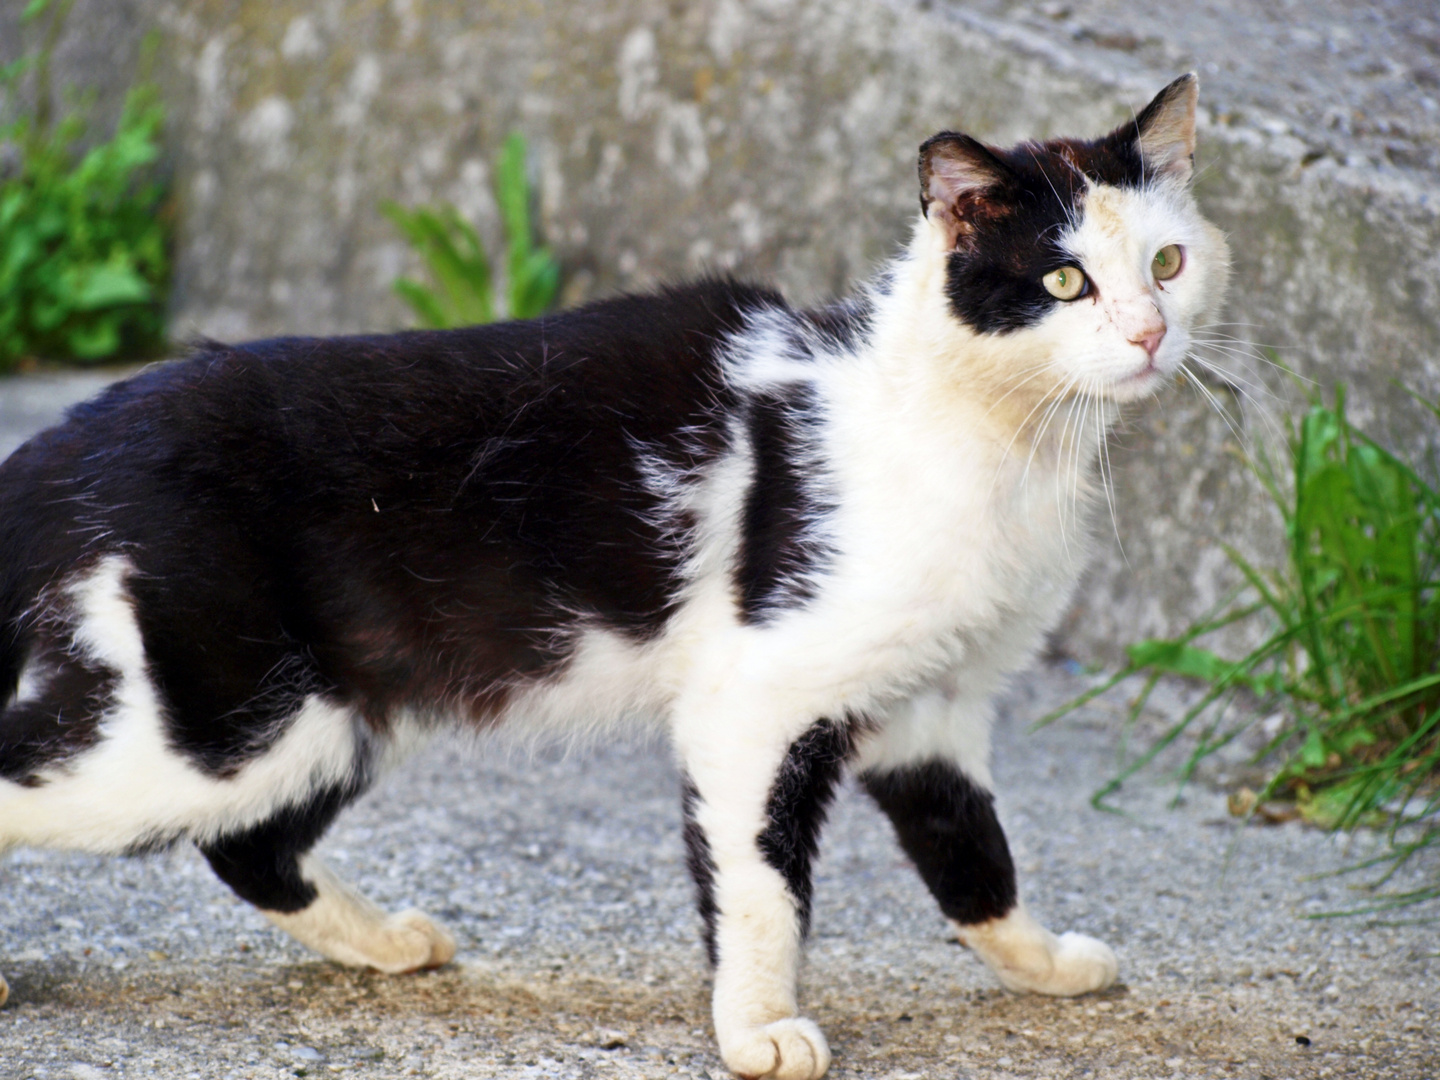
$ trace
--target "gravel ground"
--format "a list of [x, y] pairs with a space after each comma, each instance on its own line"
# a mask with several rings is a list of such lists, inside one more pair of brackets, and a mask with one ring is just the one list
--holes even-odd
[[[348, 813], [322, 846], [333, 864], [385, 906], [419, 905], [448, 923], [461, 941], [458, 962], [436, 973], [394, 978], [338, 968], [303, 950], [230, 895], [191, 849], [131, 860], [20, 850], [0, 859], [0, 966], [11, 980], [12, 1001], [0, 1014], [0, 1077], [552, 1076], [591, 1077], [725, 1076], [708, 1030], [707, 977], [681, 851], [676, 774], [662, 747], [618, 744], [570, 753], [434, 744]], [[1176, 806], [1159, 774], [1126, 785], [1122, 817], [1090, 809], [1087, 796], [1113, 769], [1119, 703], [1103, 701], [1040, 733], [1027, 734], [1028, 721], [1085, 685], [1084, 676], [1043, 667], [1009, 697], [997, 739], [998, 796], [1030, 907], [1052, 927], [1088, 930], [1117, 947], [1124, 983], [1102, 995], [1066, 1002], [1007, 994], [953, 939], [877, 811], [852, 787], [839, 796], [819, 866], [815, 928], [801, 990], [806, 1009], [831, 1036], [837, 1078], [1166, 1077], [1436, 1077], [1440, 1062], [1433, 1031], [1440, 1004], [1434, 908], [1388, 919], [1306, 920], [1358, 900], [1347, 879], [1314, 876], [1370, 854], [1373, 838], [1344, 844], [1300, 824], [1236, 829], [1213, 774]], [[0, 384], [0, 451], [8, 449], [106, 376], [32, 377]]]

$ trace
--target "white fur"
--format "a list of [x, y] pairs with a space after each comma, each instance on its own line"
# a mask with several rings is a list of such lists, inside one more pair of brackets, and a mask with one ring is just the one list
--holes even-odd
[[305, 909], [294, 913], [264, 912], [268, 920], [298, 940], [336, 962], [391, 973], [399, 973], [443, 965], [454, 957], [455, 941], [448, 932], [416, 909], [388, 915], [339, 879], [314, 855], [305, 855], [300, 862], [301, 877], [317, 889], [317, 896]]
[[1072, 932], [1057, 937], [1034, 920], [1021, 905], [1003, 917], [980, 924], [954, 924], [960, 941], [979, 955], [1009, 990], [1059, 996], [1074, 996], [1104, 989], [1113, 984], [1118, 974], [1118, 964], [1111, 948], [1092, 938]]
[[41, 784], [30, 788], [0, 779], [0, 848], [19, 844], [109, 852], [121, 851], [149, 839], [184, 836], [202, 841], [263, 821], [282, 805], [303, 801], [315, 787], [349, 778], [364, 731], [353, 713], [311, 696], [272, 748], [246, 764], [231, 778], [219, 779], [205, 774], [168, 746], [155, 690], [148, 674], [140, 634], [125, 584], [131, 566], [122, 556], [108, 556], [67, 586], [76, 614], [72, 632], [76, 645], [92, 661], [116, 673], [114, 702], [100, 722], [100, 739], [93, 747], [40, 773]]

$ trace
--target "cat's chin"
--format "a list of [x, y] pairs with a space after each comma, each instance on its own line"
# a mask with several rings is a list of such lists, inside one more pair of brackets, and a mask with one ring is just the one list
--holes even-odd
[[1103, 394], [1112, 401], [1121, 404], [1142, 400], [1152, 397], [1173, 378], [1173, 374], [1152, 364], [1136, 374], [1110, 383], [1103, 389]]

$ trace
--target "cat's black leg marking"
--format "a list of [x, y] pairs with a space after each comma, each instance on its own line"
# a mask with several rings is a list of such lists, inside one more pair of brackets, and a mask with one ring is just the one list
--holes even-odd
[[[766, 861], [782, 874], [798, 910], [802, 934], [808, 932], [812, 899], [811, 867], [828, 807], [854, 741], [848, 727], [820, 721], [790, 747], [772, 785], [766, 808], [766, 824], [756, 842]], [[694, 814], [701, 795], [688, 776], [683, 781], [684, 836], [687, 852], [687, 864], [696, 885], [698, 910], [703, 921], [706, 950], [712, 966], [717, 962], [715, 878], [717, 870], [708, 839]]]
[[317, 887], [302, 876], [299, 859], [313, 847], [341, 810], [364, 790], [365, 784], [359, 780], [319, 789], [305, 803], [283, 808], [266, 821], [213, 842], [200, 845], [200, 849], [218, 876], [240, 897], [264, 911], [292, 913], [306, 909], [317, 897]]
[[756, 840], [767, 862], [782, 874], [796, 903], [802, 936], [808, 933], [811, 912], [812, 890], [811, 868], [830, 801], [854, 742], [851, 722], [837, 724], [820, 720], [792, 744], [773, 782], [767, 805], [767, 824]]
[[954, 765], [938, 759], [885, 772], [869, 771], [860, 780], [893, 823], [900, 842], [945, 914], [960, 924], [975, 924], [1002, 917], [1017, 905], [1016, 873], [1005, 836], [995, 812], [993, 795], [967, 779]]
[[960, 941], [974, 951], [1011, 990], [1068, 996], [1104, 988], [1115, 980], [1118, 969], [1113, 953], [1102, 943], [1073, 932], [1056, 937], [1030, 916], [1018, 899], [1013, 861], [995, 811], [993, 795], [966, 777], [954, 764], [939, 758], [884, 771], [871, 770], [861, 775], [862, 782], [891, 819], [899, 839], [945, 914], [954, 922]]
[[684, 820], [683, 835], [687, 853], [687, 865], [696, 886], [697, 905], [703, 924], [704, 945], [712, 968], [717, 962], [716, 925], [718, 910], [715, 898], [715, 878], [717, 870], [707, 836], [696, 819], [695, 812], [700, 795], [692, 780], [686, 775], [683, 780], [682, 801]]
[[243, 899], [255, 905], [273, 924], [308, 946], [339, 963], [397, 973], [442, 965], [452, 959], [456, 948], [453, 936], [416, 909], [389, 915], [337, 877], [309, 851], [340, 810], [364, 789], [367, 777], [361, 769], [352, 780], [318, 789], [306, 802], [279, 811], [265, 822], [200, 847], [219, 876]]

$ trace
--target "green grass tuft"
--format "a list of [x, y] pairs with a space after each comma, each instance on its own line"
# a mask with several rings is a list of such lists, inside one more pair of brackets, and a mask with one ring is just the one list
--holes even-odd
[[[499, 316], [488, 255], [476, 229], [450, 204], [408, 210], [394, 202], [385, 202], [380, 209], [397, 226], [421, 258], [431, 278], [430, 285], [406, 277], [395, 280], [393, 290], [411, 307], [422, 325], [437, 330], [492, 322]], [[523, 136], [514, 131], [506, 138], [497, 167], [495, 192], [507, 241], [505, 268], [505, 318], [524, 319], [538, 316], [553, 308], [559, 288], [560, 267], [548, 248], [536, 245], [530, 213], [531, 193], [526, 171], [526, 145]]]
[[33, 358], [92, 363], [152, 351], [163, 342], [165, 297], [169, 275], [169, 232], [164, 185], [155, 177], [164, 115], [154, 88], [142, 85], [129, 92], [113, 137], [86, 145], [88, 108], [84, 102], [73, 104], [57, 118], [52, 116], [49, 64], [72, 0], [33, 0], [21, 18], [30, 19], [50, 10], [51, 18], [41, 50], [0, 69], [0, 373]]
[[[1180, 773], [1183, 783], [1205, 757], [1239, 737], [1259, 715], [1279, 709], [1283, 721], [1255, 760], [1269, 765], [1269, 781], [1252, 806], [1274, 799], [1291, 800], [1301, 815], [1322, 827], [1347, 830], [1364, 825], [1387, 827], [1390, 845], [1384, 857], [1364, 865], [1388, 867], [1384, 880], [1413, 855], [1440, 842], [1440, 584], [1440, 493], [1413, 467], [1350, 425], [1339, 389], [1332, 408], [1316, 399], [1289, 439], [1289, 476], [1283, 479], [1263, 456], [1255, 469], [1284, 521], [1288, 559], [1277, 571], [1257, 568], [1231, 548], [1228, 556], [1244, 576], [1246, 586], [1176, 638], [1144, 640], [1127, 648], [1128, 663], [1119, 673], [1040, 721], [1050, 722], [1133, 676], [1144, 676], [1143, 688], [1131, 704], [1126, 730], [1132, 729], [1162, 676], [1181, 676], [1206, 687], [1198, 702], [1093, 796], [1099, 808], [1132, 775], [1188, 731], [1198, 742]], [[1265, 641], [1239, 660], [1226, 659], [1199, 642], [1224, 627], [1259, 620], [1266, 626]], [[1440, 898], [1440, 880], [1419, 889], [1382, 896], [1380, 907]], [[1251, 698], [1244, 709], [1227, 708], [1238, 694]], [[1440, 421], [1440, 404], [1423, 403]]]

